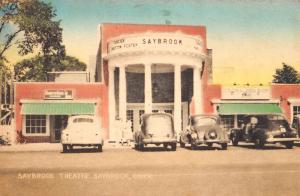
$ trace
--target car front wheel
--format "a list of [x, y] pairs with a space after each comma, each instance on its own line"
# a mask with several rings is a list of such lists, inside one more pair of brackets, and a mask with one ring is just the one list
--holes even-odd
[[197, 145], [192, 143], [191, 145], [191, 149], [194, 150], [198, 149], [197, 148]]
[[233, 147], [234, 146], [238, 146], [239, 141], [237, 135], [235, 134], [234, 133], [231, 140], [232, 142]]
[[141, 143], [139, 145], [139, 150], [142, 151], [144, 150], [144, 145], [145, 144]]
[[221, 146], [222, 150], [227, 150], [227, 143], [222, 143]]
[[283, 144], [287, 147], [285, 148], [292, 149], [294, 145], [294, 142], [293, 141], [289, 141], [291, 142], [287, 142]]
[[100, 143], [98, 146], [97, 144], [97, 148], [98, 152], [102, 152], [103, 151], [102, 146]]
[[177, 147], [176, 143], [171, 144], [171, 147], [172, 151], [176, 151], [176, 147]]
[[67, 145], [65, 144], [61, 145], [63, 146], [63, 153], [66, 153], [68, 150]]
[[180, 147], [183, 148], [185, 147], [185, 143], [183, 142], [181, 136], [179, 142], [180, 143]]
[[264, 147], [264, 143], [262, 139], [258, 137], [256, 138], [255, 138], [254, 142], [256, 150], [257, 149], [262, 149]]

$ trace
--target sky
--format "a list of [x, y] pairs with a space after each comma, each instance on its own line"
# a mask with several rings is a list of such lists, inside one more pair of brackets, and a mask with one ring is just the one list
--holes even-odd
[[89, 65], [89, 57], [97, 53], [99, 38], [99, 34], [98, 25], [102, 23], [127, 23], [150, 24], [165, 24], [168, 20], [171, 24], [182, 25], [202, 25], [206, 26], [207, 32], [207, 47], [213, 49], [213, 82], [228, 85], [235, 83], [240, 84], [250, 83], [252, 85], [261, 84], [267, 84], [272, 81], [272, 76], [277, 68], [281, 67], [283, 62], [290, 64], [300, 72], [300, 0], [259, 0], [253, 1], [229, 0], [225, 1], [217, 0], [208, 1], [202, 0], [143, 0], [43, 0], [50, 3], [56, 10], [57, 20], [61, 20], [61, 25], [63, 29], [63, 41], [66, 47], [67, 54], [78, 58]]

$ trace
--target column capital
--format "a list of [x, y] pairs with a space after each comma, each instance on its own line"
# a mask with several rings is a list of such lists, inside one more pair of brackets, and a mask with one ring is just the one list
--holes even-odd
[[109, 66], [108, 69], [112, 71], [114, 71], [116, 67], [114, 66]]
[[178, 63], [179, 64], [173, 64], [174, 68], [177, 67], [182, 67], [182, 64]]

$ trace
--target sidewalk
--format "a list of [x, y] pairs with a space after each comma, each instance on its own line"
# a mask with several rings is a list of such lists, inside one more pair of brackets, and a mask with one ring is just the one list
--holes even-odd
[[[41, 152], [58, 151], [62, 151], [62, 147], [61, 143], [27, 143], [29, 144], [24, 144], [6, 145], [1, 145], [0, 148], [0, 152]], [[116, 149], [121, 148], [131, 148], [131, 146], [126, 144], [122, 146], [123, 145], [119, 144], [105, 142], [103, 148], [103, 149], [107, 149], [116, 148]]]

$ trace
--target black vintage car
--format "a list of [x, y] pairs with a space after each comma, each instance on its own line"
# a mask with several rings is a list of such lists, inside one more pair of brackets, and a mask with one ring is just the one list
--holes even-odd
[[143, 150], [146, 145], [151, 144], [155, 144], [156, 146], [163, 145], [167, 149], [169, 145], [173, 151], [175, 151], [177, 142], [173, 124], [173, 119], [172, 115], [165, 113], [148, 113], [150, 114], [145, 114], [141, 116], [141, 130], [134, 133], [135, 147], [136, 149]]
[[298, 133], [299, 136], [300, 134], [300, 114], [296, 115], [295, 115], [293, 119], [292, 126], [292, 127], [296, 129]]
[[227, 143], [229, 142], [228, 135], [225, 130], [224, 131], [220, 125], [220, 118], [216, 115], [195, 115], [190, 117], [188, 127], [180, 133], [180, 146], [184, 148], [186, 144], [191, 144], [191, 148], [194, 149], [199, 145], [204, 144], [209, 145], [207, 146], [212, 147], [213, 143], [215, 143], [220, 144], [222, 149], [225, 150], [227, 149]]
[[294, 141], [299, 141], [298, 135], [295, 129], [291, 128], [288, 122], [285, 117], [281, 115], [274, 114], [272, 115], [250, 115], [244, 117], [241, 123], [241, 127], [237, 129], [232, 129], [230, 132], [230, 138], [234, 146], [237, 146], [240, 141], [242, 141], [250, 143], [254, 143], [256, 148], [263, 148], [266, 143], [281, 143], [287, 147], [285, 148], [293, 148], [294, 144]]

